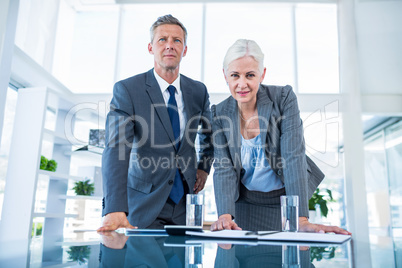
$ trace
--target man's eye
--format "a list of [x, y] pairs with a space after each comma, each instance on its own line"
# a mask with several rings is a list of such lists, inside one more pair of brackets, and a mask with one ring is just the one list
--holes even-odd
[[165, 38], [160, 38], [159, 41], [165, 41]]
[[177, 39], [176, 38], [175, 42], [181, 43], [181, 40]]

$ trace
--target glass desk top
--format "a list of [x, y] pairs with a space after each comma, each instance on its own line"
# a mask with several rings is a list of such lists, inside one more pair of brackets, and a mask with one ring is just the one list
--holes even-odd
[[[260, 243], [255, 241], [233, 240], [220, 241], [203, 239], [187, 236], [126, 236], [120, 233], [112, 232], [107, 235], [101, 235], [93, 231], [87, 232], [74, 233], [61, 238], [34, 238], [30, 241], [24, 241], [0, 242], [0, 267], [139, 267], [189, 267], [193, 268], [208, 267], [321, 267], [329, 268], [334, 267], [362, 267], [358, 264], [352, 266], [356, 260], [352, 248], [352, 243], [358, 243], [352, 239], [342, 244], [320, 244], [273, 242]], [[400, 267], [401, 262], [392, 258], [395, 249], [391, 251], [380, 244], [371, 243], [369, 252], [358, 253], [364, 258], [371, 258], [373, 267]], [[401, 252], [401, 243], [396, 243], [396, 252]]]
[[0, 267], [135, 267], [248, 267], [351, 267], [350, 241], [340, 244], [316, 244], [269, 242], [262, 244], [255, 241], [233, 240], [220, 241], [187, 236], [127, 236], [119, 233], [113, 232], [108, 235], [100, 235], [95, 232], [86, 232], [72, 238], [61, 241], [56, 238], [34, 238], [30, 241], [16, 241], [0, 244]]

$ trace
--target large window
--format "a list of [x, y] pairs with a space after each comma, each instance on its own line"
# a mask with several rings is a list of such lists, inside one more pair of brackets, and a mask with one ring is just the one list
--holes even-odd
[[402, 236], [402, 200], [401, 168], [402, 154], [402, 121], [389, 125], [387, 122], [396, 121], [391, 119], [384, 123], [389, 126], [379, 128], [377, 132], [369, 137], [365, 141], [365, 169], [366, 180], [367, 200], [369, 209], [368, 213], [370, 239], [372, 247], [372, 261], [374, 265], [381, 261], [386, 261], [389, 267], [396, 266], [398, 268], [402, 260], [398, 251], [400, 247], [400, 239]]
[[228, 93], [222, 70], [222, 62], [227, 49], [239, 38], [253, 39], [260, 45], [264, 53], [267, 72], [265, 84], [291, 85], [300, 93], [339, 93], [338, 72], [338, 57], [336, 4], [248, 3], [209, 3], [106, 5], [72, 6], [61, 0], [59, 11], [53, 69], [54, 74], [74, 92], [81, 93], [111, 93], [114, 82], [148, 70], [153, 67], [153, 56], [148, 54], [147, 46], [149, 42], [149, 28], [159, 15], [170, 14], [180, 19], [188, 29], [188, 53], [181, 63], [181, 72], [194, 79], [203, 81], [211, 93]]

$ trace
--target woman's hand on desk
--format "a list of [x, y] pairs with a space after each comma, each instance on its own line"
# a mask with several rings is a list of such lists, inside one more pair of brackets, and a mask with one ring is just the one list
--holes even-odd
[[348, 231], [336, 226], [330, 226], [319, 224], [310, 223], [306, 217], [299, 217], [299, 231], [304, 232], [309, 232], [328, 233], [332, 233], [339, 234], [350, 235], [353, 233], [348, 232]]
[[137, 227], [132, 226], [127, 219], [126, 214], [123, 212], [113, 212], [108, 214], [104, 217], [102, 227], [101, 227], [96, 231], [101, 232], [114, 231], [120, 228], [136, 229]]
[[214, 222], [211, 226], [211, 231], [215, 231], [227, 229], [230, 230], [243, 230], [232, 220], [232, 216], [229, 214], [224, 214], [220, 216], [217, 221]]

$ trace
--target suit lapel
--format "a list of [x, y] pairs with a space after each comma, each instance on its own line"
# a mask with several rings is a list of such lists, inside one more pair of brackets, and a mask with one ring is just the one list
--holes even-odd
[[146, 83], [147, 87], [146, 90], [151, 100], [155, 109], [156, 113], [160, 120], [172, 143], [173, 144], [175, 139], [174, 138], [173, 130], [170, 121], [169, 114], [168, 116], [166, 105], [162, 95], [161, 90], [155, 78], [153, 73], [153, 69], [151, 69], [146, 75]]
[[191, 108], [192, 107], [191, 103], [193, 103], [193, 97], [191, 93], [192, 92], [192, 88], [191, 87], [186, 79], [185, 80], [182, 74], [180, 77], [180, 86], [183, 98], [184, 105], [184, 109], [186, 114], [186, 127], [188, 121], [193, 114]]
[[193, 97], [191, 93], [192, 92], [192, 88], [191, 86], [185, 78], [181, 74], [180, 79], [180, 87], [182, 94], [184, 106], [184, 110], [186, 115], [184, 135], [185, 136], [181, 139], [179, 150], [185, 147], [184, 144], [188, 141], [184, 137], [186, 137], [186, 133], [188, 129], [188, 125], [187, 124], [193, 114], [192, 109], [191, 109], [193, 101]]
[[[230, 119], [228, 120], [222, 120], [225, 135], [229, 143], [229, 148], [233, 163], [236, 167], [239, 164], [241, 167], [241, 136], [239, 122], [238, 108], [237, 101], [231, 96], [228, 101], [224, 110], [224, 115]], [[238, 161], [240, 163], [235, 163]]]
[[257, 94], [257, 105], [259, 121], [261, 142], [262, 142], [262, 148], [266, 148], [267, 144], [267, 134], [269, 130], [270, 132], [269, 126], [269, 122], [271, 115], [272, 111], [273, 103], [269, 98], [264, 88], [260, 87], [260, 88]]

